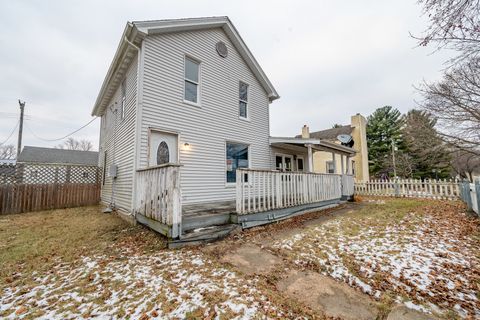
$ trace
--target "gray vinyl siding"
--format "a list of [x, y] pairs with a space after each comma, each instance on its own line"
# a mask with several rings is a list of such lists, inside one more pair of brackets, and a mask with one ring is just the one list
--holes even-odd
[[[115, 183], [115, 194], [114, 201], [117, 208], [128, 213], [131, 209], [133, 182], [133, 174], [135, 151], [135, 133], [136, 111], [137, 87], [137, 58], [134, 58], [128, 68], [126, 76], [126, 92], [125, 117], [121, 120], [121, 86], [118, 87], [105, 113], [102, 117], [100, 135], [99, 166], [103, 168], [105, 150], [107, 153], [107, 166], [105, 182], [102, 186], [101, 197], [102, 202], [110, 203], [112, 195], [112, 185], [113, 179], [108, 177], [108, 168], [113, 164], [118, 165], [117, 177]], [[117, 117], [110, 109], [117, 109]]]
[[[226, 186], [225, 143], [229, 141], [249, 144], [249, 160], [251, 168], [267, 169], [271, 167], [269, 140], [269, 103], [267, 94], [221, 28], [206, 30], [148, 36], [143, 42], [144, 58], [142, 99], [140, 150], [138, 161], [138, 167], [147, 167], [148, 127], [163, 129], [179, 133], [179, 160], [181, 164], [181, 182], [182, 200], [184, 204], [235, 199], [235, 186]], [[184, 60], [185, 54], [201, 62], [201, 108], [183, 102], [184, 78]], [[250, 122], [239, 119], [239, 80], [249, 85], [248, 109]], [[221, 40], [228, 46], [228, 58], [222, 58], [216, 53], [215, 44]], [[183, 143], [190, 143], [190, 150], [184, 150]]]

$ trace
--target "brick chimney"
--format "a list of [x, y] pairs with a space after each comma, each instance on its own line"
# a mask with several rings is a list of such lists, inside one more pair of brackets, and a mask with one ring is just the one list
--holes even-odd
[[309, 139], [310, 137], [309, 127], [306, 125], [305, 124], [302, 128], [302, 138], [305, 139]]

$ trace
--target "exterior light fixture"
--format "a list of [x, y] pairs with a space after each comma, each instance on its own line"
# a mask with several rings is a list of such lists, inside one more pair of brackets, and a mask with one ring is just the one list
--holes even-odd
[[190, 150], [190, 144], [188, 143], [184, 143], [183, 145], [185, 150]]

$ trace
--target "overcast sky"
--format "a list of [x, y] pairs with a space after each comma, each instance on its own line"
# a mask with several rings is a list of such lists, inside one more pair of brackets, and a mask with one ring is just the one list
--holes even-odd
[[[368, 1], [236, 1], [129, 1], [92, 1], [0, 0], [0, 143], [5, 140], [18, 121], [18, 98], [26, 101], [26, 126], [22, 145], [54, 146], [62, 141], [49, 142], [38, 139], [34, 134], [45, 139], [59, 138], [88, 122], [94, 102], [127, 21], [225, 15], [229, 16], [281, 96], [270, 108], [271, 135], [288, 136], [298, 134], [303, 124], [308, 124], [313, 131], [329, 128], [335, 123], [349, 124], [351, 114], [361, 113], [367, 116], [378, 107], [389, 104], [405, 112], [415, 106], [414, 100], [418, 98], [413, 87], [424, 79], [431, 81], [439, 79], [443, 63], [449, 57], [447, 52], [431, 54], [433, 48], [418, 48], [408, 32], [419, 34], [425, 27], [427, 22], [415, 0], [389, 1], [382, 0]], [[73, 136], [79, 139], [89, 139], [98, 147], [99, 119], [91, 125]], [[17, 132], [7, 142], [16, 144]]]

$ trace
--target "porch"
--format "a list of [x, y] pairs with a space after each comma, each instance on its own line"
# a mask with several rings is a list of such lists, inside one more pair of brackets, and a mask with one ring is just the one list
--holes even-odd
[[134, 205], [134, 212], [137, 221], [168, 237], [173, 245], [189, 242], [204, 242], [221, 238], [237, 228], [243, 229], [265, 224], [328, 207], [335, 206], [353, 196], [353, 176], [345, 174], [322, 174], [299, 172], [285, 172], [274, 170], [236, 169], [236, 198], [229, 201], [192, 204], [182, 206], [180, 179], [181, 166], [177, 164], [166, 164], [161, 166], [151, 167], [137, 171], [137, 193]]

